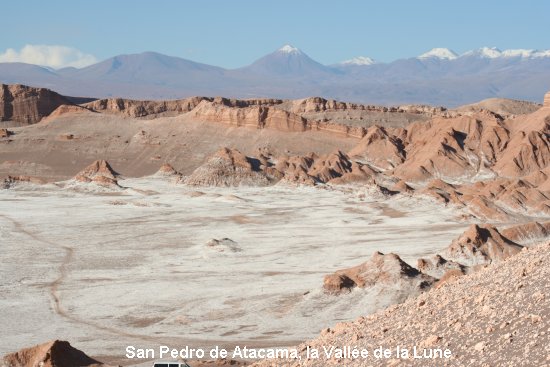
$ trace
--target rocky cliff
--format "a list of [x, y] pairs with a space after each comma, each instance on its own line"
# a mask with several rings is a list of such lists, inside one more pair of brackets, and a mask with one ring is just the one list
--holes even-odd
[[144, 101], [118, 98], [102, 99], [82, 104], [82, 106], [92, 111], [101, 112], [114, 113], [132, 117], [157, 117], [162, 115], [179, 114], [189, 112], [199, 104], [206, 97], [193, 97], [187, 99], [164, 101]]
[[48, 89], [42, 88], [35, 88], [22, 85], [10, 85], [0, 84], [0, 121], [10, 121], [15, 123], [12, 125], [23, 124], [32, 124], [38, 122], [44, 117], [48, 115], [61, 105], [66, 104], [71, 104], [66, 98]]

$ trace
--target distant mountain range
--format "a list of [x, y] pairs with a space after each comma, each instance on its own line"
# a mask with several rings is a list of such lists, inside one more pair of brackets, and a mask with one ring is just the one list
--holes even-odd
[[90, 66], [79, 69], [74, 68], [54, 69], [22, 63], [0, 63], [0, 83], [16, 83], [49, 88], [65, 95], [85, 97], [120, 97], [140, 99], [173, 99], [198, 95], [243, 98], [262, 97], [285, 98], [299, 98], [314, 96], [371, 104], [393, 105], [415, 103], [442, 105], [452, 107], [492, 97], [501, 97], [541, 102], [544, 94], [550, 89], [550, 51], [520, 50], [509, 50], [501, 51], [495, 48], [482, 48], [459, 55], [449, 49], [436, 48], [417, 57], [397, 60], [389, 63], [379, 63], [368, 57], [359, 57], [332, 65], [324, 65], [314, 60], [302, 51], [290, 45], [286, 45], [245, 67], [231, 70], [152, 52], [116, 56]]

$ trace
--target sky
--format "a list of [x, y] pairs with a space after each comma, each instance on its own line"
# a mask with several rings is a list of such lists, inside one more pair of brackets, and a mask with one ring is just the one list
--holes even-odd
[[456, 1], [432, 0], [394, 0], [286, 1], [236, 0], [232, 1], [120, 0], [69, 1], [17, 0], [2, 3], [2, 31], [0, 35], [0, 62], [23, 61], [57, 68], [67, 66], [81, 67], [116, 55], [152, 51], [227, 68], [235, 68], [247, 65], [260, 57], [288, 44], [298, 47], [315, 60], [325, 64], [332, 64], [358, 56], [367, 56], [381, 62], [417, 56], [435, 47], [447, 47], [459, 53], [486, 46], [502, 49], [550, 49], [550, 20], [550, 1], [544, 0], [519, 1], [469, 0]]

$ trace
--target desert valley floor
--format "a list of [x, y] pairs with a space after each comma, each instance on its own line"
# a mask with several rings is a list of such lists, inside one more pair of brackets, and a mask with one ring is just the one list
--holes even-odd
[[[379, 194], [363, 190], [278, 186], [263, 188], [188, 188], [175, 185], [170, 178], [154, 177], [118, 181], [125, 188], [117, 191], [93, 190], [75, 184], [68, 190], [52, 184], [40, 186], [24, 185], [12, 190], [0, 190], [0, 233], [4, 259], [0, 267], [4, 278], [0, 310], [3, 339], [1, 354], [6, 353], [24, 344], [32, 344], [55, 337], [67, 339], [92, 354], [118, 354], [126, 344], [169, 341], [210, 346], [216, 343], [238, 343], [286, 345], [315, 335], [323, 328], [338, 321], [353, 319], [388, 304], [388, 296], [376, 289], [354, 291], [340, 297], [322, 292], [322, 277], [338, 269], [355, 265], [358, 259], [368, 258], [374, 251], [395, 252], [408, 262], [440, 251], [468, 226], [456, 213], [433, 202], [404, 197], [385, 198]], [[210, 240], [230, 238], [217, 244]]]

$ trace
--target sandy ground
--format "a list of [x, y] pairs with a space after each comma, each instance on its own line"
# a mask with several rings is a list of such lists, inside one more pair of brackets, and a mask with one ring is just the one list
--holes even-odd
[[[469, 225], [457, 219], [457, 212], [423, 200], [400, 197], [385, 199], [363, 190], [344, 191], [328, 188], [290, 187], [197, 189], [174, 184], [160, 177], [121, 180], [124, 191], [102, 191], [75, 184], [69, 189], [50, 184], [42, 186], [24, 185], [0, 192], [0, 244], [2, 252], [0, 294], [0, 355], [51, 339], [64, 339], [93, 356], [122, 356], [126, 346], [191, 345], [204, 347], [241, 344], [269, 346], [289, 345], [313, 336], [328, 325], [373, 312], [384, 303], [384, 295], [359, 289], [341, 297], [325, 295], [321, 289], [324, 274], [365, 261], [374, 251], [395, 252], [413, 264], [418, 257], [435, 253], [446, 245]], [[236, 243], [229, 246], [206, 246], [212, 238], [230, 238]]]

